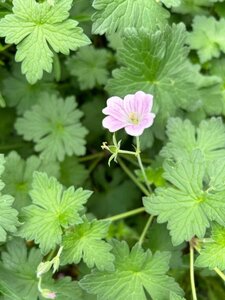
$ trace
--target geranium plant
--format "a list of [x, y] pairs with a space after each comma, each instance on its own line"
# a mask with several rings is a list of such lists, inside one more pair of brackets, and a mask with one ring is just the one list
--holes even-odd
[[0, 300], [184, 300], [224, 300], [225, 296], [225, 114], [225, 1], [219, 0], [0, 0]]

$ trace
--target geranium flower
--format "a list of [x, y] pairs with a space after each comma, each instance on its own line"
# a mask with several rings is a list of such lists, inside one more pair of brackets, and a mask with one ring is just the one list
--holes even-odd
[[146, 128], [150, 127], [153, 123], [155, 116], [151, 111], [153, 103], [153, 96], [145, 93], [141, 91], [139, 91], [134, 94], [129, 94], [125, 96], [124, 100], [116, 96], [112, 97], [107, 100], [107, 107], [101, 111], [107, 116], [103, 119], [102, 125], [106, 128], [111, 132], [115, 132], [123, 128], [124, 128], [127, 133], [132, 136], [140, 136]]

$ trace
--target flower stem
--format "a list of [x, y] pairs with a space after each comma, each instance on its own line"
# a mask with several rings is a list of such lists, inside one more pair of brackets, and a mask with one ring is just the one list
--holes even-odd
[[194, 249], [191, 243], [190, 244], [190, 275], [191, 287], [193, 300], [197, 300], [196, 287], [195, 287], [194, 270]]
[[148, 190], [150, 194], [152, 192], [146, 175], [145, 170], [143, 166], [140, 154], [141, 153], [140, 144], [140, 140], [138, 135], [136, 138], [136, 142], [137, 146], [136, 153], [137, 158], [142, 174]]
[[137, 155], [136, 152], [132, 151], [124, 150], [118, 150], [118, 153], [121, 154], [125, 154], [132, 155], [136, 156]]
[[142, 245], [143, 242], [147, 232], [154, 218], [154, 216], [152, 215], [150, 215], [146, 224], [140, 237], [138, 243], [140, 245]]
[[142, 208], [139, 208], [132, 210], [129, 211], [124, 213], [118, 214], [114, 216], [104, 219], [105, 220], [115, 221], [118, 220], [130, 217], [131, 216], [144, 212], [145, 212], [145, 208], [144, 207], [140, 207]]
[[221, 278], [224, 282], [225, 280], [225, 275], [221, 270], [216, 267], [216, 268], [213, 269]]
[[93, 160], [97, 158], [103, 158], [104, 156], [104, 152], [98, 152], [93, 154], [87, 155], [78, 159], [80, 163], [81, 162], [85, 162], [91, 160]]
[[129, 169], [123, 162], [120, 158], [117, 158], [117, 160], [121, 167], [124, 171], [130, 178], [140, 189], [146, 196], [149, 196], [150, 194], [149, 192], [142, 183], [137, 180], [137, 179], [132, 173]]

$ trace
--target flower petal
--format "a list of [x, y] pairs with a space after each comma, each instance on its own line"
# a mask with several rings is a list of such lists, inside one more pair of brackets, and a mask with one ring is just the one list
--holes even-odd
[[126, 133], [132, 136], [138, 136], [142, 135], [143, 132], [145, 128], [141, 126], [137, 125], [129, 125], [125, 127], [125, 129]]
[[123, 102], [124, 100], [124, 109], [128, 117], [130, 113], [138, 112], [137, 111], [137, 104], [134, 98], [134, 95], [130, 94], [129, 94], [125, 96]]
[[124, 128], [124, 122], [117, 119], [112, 116], [108, 116], [104, 118], [102, 122], [103, 127], [108, 129], [110, 132], [114, 132], [120, 129]]
[[144, 129], [148, 128], [152, 125], [154, 121], [155, 115], [154, 113], [148, 113], [150, 114], [145, 114], [145, 115], [138, 125], [133, 125], [135, 124], [125, 126], [125, 130], [127, 133], [128, 134], [132, 136], [139, 136], [143, 134]]
[[107, 107], [102, 110], [102, 111], [104, 114], [113, 116], [118, 119], [121, 119], [121, 116], [124, 120], [124, 113], [123, 100], [120, 98], [116, 96], [114, 97], [112, 97], [107, 100]]
[[137, 110], [136, 112], [140, 115], [150, 112], [152, 108], [153, 102], [153, 96], [151, 94], [147, 94], [141, 91], [139, 91], [135, 93], [134, 98], [137, 103], [138, 103]]

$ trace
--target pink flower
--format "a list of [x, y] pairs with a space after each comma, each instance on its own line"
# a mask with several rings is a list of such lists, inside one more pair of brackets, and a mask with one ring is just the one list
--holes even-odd
[[101, 111], [107, 116], [102, 120], [103, 127], [107, 128], [110, 132], [114, 132], [120, 129], [124, 128], [127, 133], [132, 136], [139, 136], [143, 133], [144, 129], [150, 127], [153, 123], [155, 116], [151, 111], [153, 103], [153, 96], [145, 93], [141, 91], [139, 91], [134, 94], [128, 94], [123, 100], [119, 97], [115, 96], [108, 99], [107, 102], [107, 107]]

